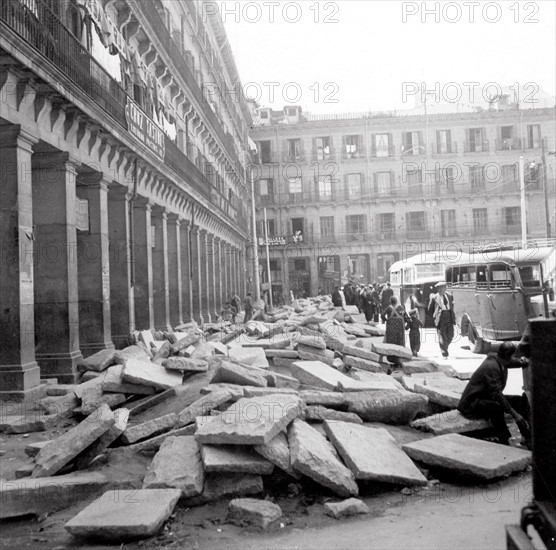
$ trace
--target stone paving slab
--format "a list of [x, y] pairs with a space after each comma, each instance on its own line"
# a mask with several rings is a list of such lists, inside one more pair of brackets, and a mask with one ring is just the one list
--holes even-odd
[[110, 366], [114, 364], [114, 358], [116, 351], [113, 349], [104, 349], [82, 360], [78, 364], [78, 369], [85, 372], [86, 370], [98, 372], [102, 372]]
[[153, 436], [158, 435], [171, 429], [177, 427], [176, 425], [178, 418], [177, 413], [170, 413], [142, 423], [132, 425], [128, 425], [122, 436], [122, 443], [129, 445]]
[[299, 395], [306, 405], [320, 405], [329, 408], [343, 410], [347, 409], [347, 403], [345, 394], [339, 392], [306, 390], [302, 390]]
[[293, 422], [288, 431], [288, 440], [290, 444], [292, 467], [300, 473], [309, 477], [319, 484], [329, 488], [342, 497], [354, 496], [358, 494], [358, 488], [352, 472], [340, 461], [332, 444], [321, 434], [305, 422], [298, 419]]
[[341, 422], [349, 422], [358, 424], [362, 424], [363, 421], [357, 414], [343, 411], [338, 411], [334, 409], [330, 409], [319, 405], [307, 406], [305, 417], [306, 421], [319, 422], [323, 422], [326, 420]]
[[215, 446], [217, 445], [203, 445], [201, 448], [201, 455], [205, 472], [228, 472], [267, 475], [271, 474], [275, 465], [256, 453], [250, 446], [235, 445]]
[[303, 384], [309, 385], [331, 391], [337, 391], [340, 381], [349, 382], [350, 379], [345, 375], [327, 365], [321, 361], [297, 361], [292, 364], [291, 371], [292, 376], [299, 380]]
[[208, 371], [208, 362], [204, 360], [200, 359], [187, 358], [181, 357], [171, 357], [164, 360], [162, 364], [166, 369], [189, 373], [200, 372], [204, 372]]
[[347, 344], [343, 347], [343, 354], [358, 357], [377, 363], [380, 361], [380, 356], [371, 350], [357, 345]]
[[300, 474], [293, 469], [291, 463], [291, 455], [286, 432], [280, 432], [280, 433], [268, 442], [269, 443], [254, 446], [254, 450], [262, 456], [296, 479], [301, 478]]
[[368, 514], [369, 510], [366, 504], [362, 500], [354, 498], [350, 498], [340, 502], [326, 502], [324, 505], [324, 510], [325, 514], [336, 519], [362, 514]]
[[328, 349], [324, 350], [320, 350], [316, 348], [312, 348], [308, 346], [299, 345], [297, 349], [300, 359], [304, 361], [320, 361], [333, 368], [334, 356], [334, 352]]
[[91, 445], [114, 425], [115, 421], [114, 414], [105, 403], [91, 415], [79, 424], [50, 442], [40, 450], [35, 459], [36, 465], [31, 477], [45, 477], [53, 475]]
[[431, 402], [441, 405], [448, 408], [456, 408], [467, 383], [458, 379], [445, 377], [445, 379], [431, 379], [427, 380], [423, 383], [418, 382], [414, 384], [414, 391], [427, 396]]
[[378, 354], [384, 356], [392, 356], [397, 357], [403, 359], [411, 360], [413, 356], [411, 352], [408, 348], [394, 344], [390, 344], [384, 343], [373, 342], [372, 347], [373, 351]]
[[403, 452], [394, 439], [384, 428], [373, 428], [341, 422], [333, 422], [325, 421], [324, 426], [326, 434], [352, 472], [357, 480], [370, 480], [388, 483], [410, 485], [426, 485], [427, 480], [407, 455]]
[[297, 350], [285, 349], [265, 349], [265, 355], [269, 358], [293, 359], [295, 359], [299, 357]]
[[181, 495], [181, 491], [177, 489], [145, 489], [143, 490], [116, 490], [108, 491], [69, 521], [64, 527], [71, 535], [83, 537], [114, 541], [125, 539], [150, 537], [158, 532], [172, 513]]
[[[201, 397], [180, 412], [178, 416], [177, 427], [182, 427], [191, 424], [195, 422], [196, 417], [210, 414], [211, 410], [215, 409], [234, 398], [234, 393], [228, 389], [217, 389]], [[241, 394], [243, 394], [243, 390], [241, 390]]]
[[303, 405], [301, 400], [298, 396], [285, 394], [272, 394], [274, 395], [251, 398], [242, 398], [233, 404], [213, 421], [200, 426], [196, 434], [197, 440], [203, 444], [225, 444], [254, 445], [266, 443], [287, 427], [290, 422], [301, 414], [303, 410]]
[[244, 386], [249, 386], [266, 387], [268, 383], [264, 372], [258, 372], [254, 370], [246, 368], [238, 364], [227, 361], [221, 361], [220, 365], [217, 369], [210, 383], [226, 383]]
[[203, 492], [200, 496], [191, 498], [185, 501], [187, 505], [197, 505], [215, 501], [226, 498], [261, 494], [263, 491], [263, 481], [261, 475], [245, 474], [223, 473], [211, 473], [206, 475], [204, 488]]
[[277, 504], [264, 500], [245, 498], [231, 500], [228, 506], [228, 518], [231, 522], [242, 526], [246, 524], [255, 527], [266, 529], [282, 517], [282, 510]]
[[200, 495], [203, 491], [205, 475], [199, 447], [193, 436], [183, 436], [179, 437], [169, 436], [164, 440], [149, 467], [143, 482], [143, 489], [164, 488], [175, 488], [180, 490], [183, 498]]
[[462, 475], [475, 477], [485, 480], [490, 480], [509, 475], [523, 470], [532, 463], [532, 455], [530, 451], [519, 449], [509, 446], [484, 441], [457, 434], [447, 434], [417, 441], [409, 444], [403, 445], [402, 449], [414, 460], [418, 461], [430, 467], [435, 467], [450, 470]]
[[229, 357], [240, 363], [244, 363], [248, 365], [252, 365], [261, 368], [267, 369], [269, 366], [268, 360], [265, 354], [265, 350], [261, 347], [255, 347], [245, 348], [238, 346], [234, 346], [229, 348]]
[[415, 383], [422, 383], [425, 381], [429, 381], [435, 378], [448, 378], [444, 372], [433, 372], [431, 373], [415, 373], [409, 376], [401, 376], [400, 381], [401, 385], [408, 391], [415, 391]]
[[46, 513], [52, 513], [74, 505], [85, 499], [99, 494], [106, 488], [108, 481], [102, 474], [95, 472], [88, 472], [40, 478], [8, 481], [2, 480], [0, 484], [0, 519], [16, 517], [29, 514], [40, 515]]
[[389, 368], [380, 363], [359, 357], [347, 355], [344, 358], [345, 365], [352, 368], [356, 368], [362, 370], [373, 373], [385, 373]]
[[122, 377], [124, 381], [136, 384], [150, 386], [156, 389], [165, 390], [181, 384], [183, 379], [183, 375], [177, 372], [169, 371], [160, 365], [154, 363], [131, 358], [127, 360], [122, 371]]
[[465, 417], [456, 409], [433, 415], [413, 421], [409, 426], [426, 432], [430, 432], [435, 435], [440, 435], [452, 433], [463, 433], [487, 429], [492, 427], [490, 422], [485, 419], [469, 419]]

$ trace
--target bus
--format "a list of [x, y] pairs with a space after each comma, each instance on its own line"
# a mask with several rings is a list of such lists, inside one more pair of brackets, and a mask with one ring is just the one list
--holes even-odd
[[389, 281], [394, 294], [406, 308], [410, 310], [410, 297], [418, 288], [422, 293], [422, 302], [425, 306], [420, 312], [421, 320], [427, 328], [434, 327], [434, 321], [428, 310], [428, 306], [430, 295], [435, 292], [435, 285], [439, 282], [444, 280], [446, 261], [446, 254], [442, 252], [424, 252], [422, 253], [393, 263], [389, 270]]
[[547, 315], [554, 310], [555, 304], [550, 298], [544, 274], [548, 262], [554, 255], [554, 245], [545, 247], [482, 249], [469, 254], [462, 253], [457, 260], [447, 262], [445, 276], [448, 290], [453, 296], [457, 322], [463, 336], [467, 336], [471, 344], [480, 344], [484, 340], [515, 340], [520, 339], [530, 318]]

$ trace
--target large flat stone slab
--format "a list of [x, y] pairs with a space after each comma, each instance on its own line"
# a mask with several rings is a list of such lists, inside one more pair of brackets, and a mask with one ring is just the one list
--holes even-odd
[[418, 414], [425, 414], [427, 410], [428, 400], [426, 396], [408, 392], [392, 391], [385, 391], [381, 392], [351, 392], [345, 394], [346, 400], [348, 404], [348, 411], [354, 412], [366, 421], [373, 422], [380, 422], [388, 424], [408, 424], [415, 419]]
[[114, 357], [116, 353], [114, 349], [104, 349], [80, 361], [78, 365], [79, 370], [84, 371], [88, 370], [90, 371], [101, 372], [105, 370], [110, 366], [114, 364]]
[[436, 414], [423, 418], [415, 420], [409, 426], [426, 432], [430, 432], [436, 435], [440, 435], [452, 433], [463, 433], [487, 429], [492, 427], [490, 422], [485, 419], [469, 419], [465, 417], [456, 409], [445, 412]]
[[352, 368], [356, 368], [362, 370], [372, 373], [386, 373], [389, 367], [381, 363], [380, 363], [359, 357], [346, 355], [344, 358], [345, 365]]
[[172, 488], [179, 489], [184, 498], [200, 495], [203, 490], [205, 476], [199, 446], [193, 436], [183, 436], [179, 437], [169, 436], [164, 440], [149, 467], [143, 482], [143, 489], [162, 488]]
[[228, 389], [217, 389], [198, 399], [181, 411], [178, 416], [177, 427], [183, 427], [195, 422], [196, 417], [201, 416], [208, 415], [210, 411], [217, 408], [225, 403], [234, 399], [234, 392]]
[[262, 338], [257, 340], [251, 341], [246, 339], [241, 342], [241, 345], [246, 348], [249, 347], [260, 347], [264, 349], [266, 354], [270, 350], [280, 350], [288, 347], [291, 343], [289, 336], [285, 335], [277, 335], [270, 338]]
[[210, 383], [227, 383], [248, 386], [267, 387], [267, 380], [264, 372], [258, 372], [252, 369], [248, 369], [238, 364], [227, 361], [221, 361], [220, 365], [217, 369]]
[[353, 356], [368, 360], [377, 364], [380, 360], [380, 355], [377, 354], [369, 349], [355, 345], [345, 344], [343, 350], [344, 355]]
[[301, 414], [303, 410], [303, 405], [301, 399], [295, 395], [281, 394], [273, 394], [275, 395], [252, 398], [243, 398], [238, 400], [213, 421], [200, 426], [196, 434], [197, 440], [203, 444], [257, 445], [266, 443], [287, 427], [290, 422]]
[[83, 500], [100, 494], [106, 487], [109, 481], [102, 474], [95, 472], [89, 473], [79, 473], [49, 477], [44, 477], [31, 480], [27, 479], [0, 482], [0, 519], [16, 517], [29, 514], [40, 515], [46, 513], [52, 513], [77, 504]]
[[202, 359], [179, 357], [169, 357], [162, 362], [162, 366], [171, 371], [175, 370], [183, 373], [208, 372], [208, 362]]
[[308, 361], [312, 361], [319, 360], [330, 366], [333, 366], [334, 356], [334, 351], [327, 349], [321, 349], [299, 344], [297, 347], [297, 349], [300, 359]]
[[259, 494], [263, 492], [263, 481], [261, 475], [229, 473], [208, 473], [205, 478], [205, 485], [202, 495], [185, 500], [188, 505], [196, 505], [216, 501], [227, 498]]
[[334, 409], [343, 410], [347, 409], [347, 403], [345, 395], [339, 392], [325, 391], [302, 390], [299, 394], [304, 403], [309, 406], [312, 405], [318, 405]]
[[181, 495], [181, 491], [177, 489], [145, 489], [141, 490], [117, 490], [108, 491], [69, 521], [64, 527], [72, 535], [83, 537], [114, 541], [125, 539], [149, 537], [157, 533], [172, 513], [177, 502]]
[[128, 425], [121, 437], [124, 444], [129, 445], [160, 434], [169, 430], [177, 427], [178, 415], [175, 413], [170, 413], [142, 423], [132, 425]]
[[418, 382], [414, 384], [414, 391], [427, 396], [431, 402], [441, 405], [448, 408], [456, 408], [467, 383], [458, 379], [446, 377], [443, 379], [431, 379], [427, 380], [423, 383]]
[[249, 398], [269, 395], [280, 394], [299, 395], [299, 391], [295, 389], [286, 387], [281, 388], [273, 387], [259, 387], [243, 386], [243, 396]]
[[151, 395], [157, 391], [154, 387], [141, 384], [135, 384], [124, 381], [122, 377], [123, 365], [118, 364], [108, 368], [102, 375], [100, 384], [103, 392], [109, 392], [129, 394], [140, 395]]
[[368, 514], [369, 510], [366, 504], [362, 500], [354, 498], [350, 498], [343, 501], [335, 503], [333, 502], [326, 502], [324, 505], [324, 510], [325, 514], [336, 519], [362, 514]]
[[530, 451], [519, 449], [509, 446], [484, 441], [457, 434], [446, 434], [403, 445], [402, 449], [412, 458], [430, 467], [435, 467], [450, 470], [463, 475], [475, 477], [485, 480], [489, 480], [509, 475], [523, 470], [532, 462], [532, 455]]
[[307, 406], [305, 414], [305, 418], [307, 421], [318, 422], [323, 422], [326, 420], [340, 422], [349, 422], [359, 424], [363, 423], [362, 419], [357, 414], [349, 412], [334, 410], [336, 409], [331, 409], [318, 405]]
[[206, 472], [225, 472], [267, 475], [271, 474], [275, 465], [256, 453], [250, 446], [234, 445], [217, 446], [213, 445], [203, 445], [201, 448], [201, 454], [204, 468]]
[[326, 434], [352, 472], [357, 480], [370, 480], [395, 484], [414, 485], [426, 485], [427, 480], [411, 460], [398, 445], [395, 440], [386, 430], [381, 428], [377, 429], [343, 422], [335, 422], [325, 421], [324, 426]]
[[339, 383], [343, 381], [347, 383], [350, 379], [345, 375], [320, 361], [297, 361], [292, 364], [291, 371], [292, 376], [299, 380], [303, 384], [321, 388], [330, 391], [335, 391], [339, 389]]
[[284, 349], [268, 349], [264, 351], [267, 358], [291, 359], [295, 359], [299, 358], [298, 352], [296, 350]]
[[139, 345], [133, 345], [125, 348], [121, 350], [116, 350], [114, 357], [114, 363], [123, 365], [128, 359], [133, 358], [148, 361], [150, 360], [150, 357], [146, 351], [145, 348]]
[[244, 348], [240, 346], [234, 346], [229, 349], [229, 357], [234, 360], [240, 363], [244, 363], [248, 365], [256, 366], [260, 368], [268, 368], [269, 366], [268, 360], [266, 356], [265, 351], [262, 347], [254, 347]]
[[142, 385], [150, 386], [157, 389], [164, 390], [180, 385], [183, 379], [183, 375], [177, 372], [169, 371], [162, 366], [151, 362], [130, 358], [125, 363], [122, 373], [122, 377], [124, 381]]
[[327, 441], [325, 437], [305, 422], [298, 419], [293, 422], [288, 431], [288, 439], [290, 444], [292, 468], [309, 477], [319, 484], [329, 488], [342, 497], [354, 496], [358, 494], [358, 487], [355, 481], [353, 474], [345, 465], [341, 463], [331, 443]]
[[280, 433], [268, 442], [269, 443], [254, 446], [254, 450], [262, 456], [296, 479], [300, 479], [300, 474], [293, 469], [291, 463], [291, 455], [286, 432], [280, 432]]
[[374, 342], [372, 344], [372, 348], [375, 353], [379, 355], [388, 356], [392, 356], [397, 357], [403, 359], [411, 360], [413, 356], [411, 352], [408, 348], [394, 344], [391, 344]]
[[191, 333], [185, 335], [178, 339], [178, 341], [172, 344], [171, 351], [172, 354], [177, 354], [181, 351], [185, 349], [199, 341], [200, 335], [196, 333]]
[[36, 464], [31, 477], [45, 477], [53, 475], [91, 445], [114, 425], [115, 421], [114, 414], [105, 403], [82, 422], [76, 426], [55, 439], [50, 441], [48, 445], [42, 448], [35, 459]]
[[282, 517], [282, 510], [277, 504], [264, 500], [245, 498], [240, 499], [235, 499], [230, 502], [228, 508], [228, 517], [231, 522], [242, 526], [246, 524], [255, 527], [262, 529], [266, 529]]
[[423, 382], [432, 380], [434, 378], [447, 378], [446, 374], [442, 372], [434, 372], [430, 373], [415, 373], [409, 376], [401, 376], [400, 381], [401, 385], [408, 391], [415, 391], [415, 384], [418, 383], [423, 384]]
[[298, 339], [298, 345], [301, 345], [322, 350], [326, 350], [326, 344], [324, 339], [320, 336], [311, 336], [301, 335]]

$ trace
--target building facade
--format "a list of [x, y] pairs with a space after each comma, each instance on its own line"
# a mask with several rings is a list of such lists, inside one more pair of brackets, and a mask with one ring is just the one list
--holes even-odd
[[0, 397], [23, 398], [38, 387], [40, 378], [57, 378], [59, 382], [74, 382], [78, 360], [99, 350], [126, 345], [130, 331], [153, 328], [165, 330], [190, 320], [211, 321], [232, 291], [243, 295], [246, 283], [246, 245], [249, 241], [248, 206], [251, 193], [245, 178], [246, 155], [251, 115], [247, 105], [231, 92], [240, 81], [221, 21], [202, 12], [202, 2], [158, 0], [5, 0], [0, 5], [1, 91], [0, 135], [2, 169], [0, 187], [1, 302]]
[[[282, 112], [259, 107], [251, 137], [257, 143], [258, 161], [253, 171], [255, 177], [259, 244], [264, 244], [264, 208], [266, 210], [271, 276], [274, 299], [286, 299], [291, 291], [296, 295], [330, 292], [334, 286], [351, 280], [361, 284], [387, 280], [389, 266], [395, 261], [428, 250], [467, 250], [478, 244], [521, 242], [521, 204], [519, 158], [523, 156], [527, 238], [544, 238], [551, 223], [554, 232], [556, 195], [555, 186], [555, 157], [547, 154], [556, 147], [555, 112], [553, 108], [520, 110], [515, 106], [477, 112], [417, 115], [411, 113], [305, 116], [299, 106], [286, 106]], [[262, 282], [268, 282], [265, 246], [260, 248]]]

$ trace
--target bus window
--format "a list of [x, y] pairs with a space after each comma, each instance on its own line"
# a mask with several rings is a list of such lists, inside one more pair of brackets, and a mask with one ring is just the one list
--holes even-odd
[[506, 264], [494, 264], [490, 266], [490, 288], [494, 289], [501, 288], [512, 288], [512, 276], [511, 272], [509, 268]]
[[453, 286], [453, 285], [455, 282], [455, 278], [453, 278], [452, 273], [453, 273], [453, 269], [451, 267], [446, 269], [446, 282], [448, 286]]
[[540, 277], [540, 271], [538, 266], [519, 266], [519, 272], [523, 287], [532, 288], [540, 288], [541, 284]]
[[483, 265], [479, 266], [477, 266], [476, 271], [476, 275], [477, 289], [487, 289], [488, 287], [487, 274], [487, 266]]
[[391, 284], [395, 285], [399, 285], [400, 283], [400, 272], [398, 271], [392, 271], [390, 274], [390, 280]]
[[474, 285], [476, 272], [474, 267], [468, 266], [461, 266], [460, 269], [460, 286], [469, 287]]
[[458, 267], [454, 267], [452, 277], [454, 287], [455, 286], [459, 286], [459, 276], [460, 268]]

